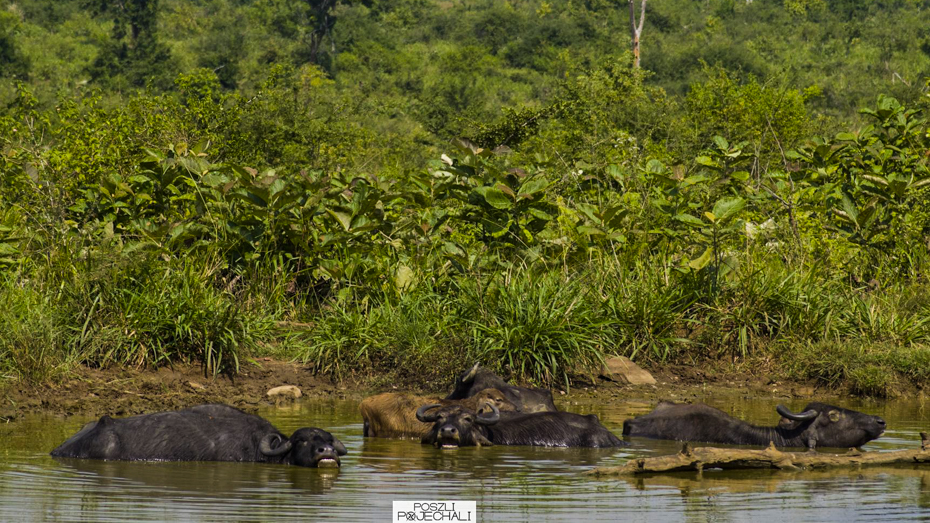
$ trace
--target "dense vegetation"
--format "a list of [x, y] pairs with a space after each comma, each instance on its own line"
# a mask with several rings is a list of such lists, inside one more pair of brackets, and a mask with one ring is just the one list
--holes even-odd
[[611, 353], [661, 363], [738, 362], [786, 377], [819, 380], [865, 394], [889, 394], [930, 381], [930, 256], [930, 135], [925, 114], [930, 63], [930, 0], [670, 0], [648, 4], [640, 70], [631, 66], [626, 3], [601, 0], [583, 2], [390, 0], [131, 0], [117, 4], [95, 0], [0, 2], [0, 345], [0, 375], [39, 382], [65, 374], [75, 365], [160, 365], [200, 360], [208, 373], [235, 372], [243, 359], [268, 354], [298, 359], [334, 376], [372, 372], [423, 384], [478, 359], [518, 378], [560, 383]]

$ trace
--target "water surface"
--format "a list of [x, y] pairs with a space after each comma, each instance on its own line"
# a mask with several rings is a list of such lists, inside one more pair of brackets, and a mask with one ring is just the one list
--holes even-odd
[[[325, 427], [341, 439], [349, 450], [339, 471], [245, 463], [151, 463], [53, 459], [47, 453], [91, 419], [35, 416], [0, 426], [0, 521], [107, 521], [152, 520], [216, 521], [221, 520], [390, 521], [392, 500], [477, 500], [480, 521], [740, 521], [772, 519], [798, 521], [930, 520], [930, 467], [909, 466], [792, 473], [769, 471], [711, 471], [629, 479], [597, 479], [580, 474], [596, 466], [617, 466], [632, 458], [677, 452], [677, 443], [632, 438], [630, 448], [605, 450], [495, 447], [440, 450], [411, 441], [363, 438], [356, 400], [308, 400], [289, 407], [263, 409], [259, 413], [287, 433], [303, 426]], [[916, 448], [919, 431], [930, 429], [930, 406], [916, 400], [878, 403], [848, 400], [830, 402], [885, 417], [890, 429], [882, 438], [865, 446], [865, 450], [883, 451]], [[562, 403], [564, 410], [598, 414], [604, 424], [620, 435], [623, 419], [648, 412], [655, 405], [645, 401], [588, 402]], [[757, 424], [774, 424], [776, 399], [704, 398], [706, 402]], [[804, 401], [791, 401], [788, 408], [802, 410]]]

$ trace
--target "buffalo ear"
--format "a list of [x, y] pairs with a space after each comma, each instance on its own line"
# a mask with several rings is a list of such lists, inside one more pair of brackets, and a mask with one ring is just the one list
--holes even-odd
[[338, 455], [347, 455], [347, 450], [343, 443], [337, 438], [333, 437], [333, 441], [332, 444], [333, 448], [337, 451]]
[[493, 446], [494, 444], [483, 435], [479, 433], [477, 433], [476, 435], [475, 433], [475, 439], [478, 447], [479, 446]]

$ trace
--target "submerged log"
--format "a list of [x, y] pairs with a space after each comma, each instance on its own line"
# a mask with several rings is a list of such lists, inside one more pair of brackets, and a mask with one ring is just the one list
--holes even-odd
[[828, 454], [813, 452], [784, 452], [777, 450], [773, 444], [763, 450], [730, 449], [707, 447], [693, 448], [686, 442], [679, 454], [650, 458], [634, 459], [619, 467], [599, 467], [585, 473], [598, 476], [621, 476], [690, 471], [700, 472], [706, 469], [716, 468], [723, 469], [767, 469], [790, 470], [815, 469], [834, 467], [853, 467], [875, 465], [906, 464], [930, 464], [930, 440], [926, 433], [921, 432], [922, 441], [920, 450], [906, 450], [891, 452], [864, 452], [851, 448], [847, 454]]

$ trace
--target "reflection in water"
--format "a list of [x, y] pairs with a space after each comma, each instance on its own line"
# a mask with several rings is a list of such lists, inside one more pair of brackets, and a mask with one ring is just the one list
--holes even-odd
[[622, 479], [632, 488], [643, 491], [655, 488], [671, 488], [679, 490], [683, 496], [695, 491], [724, 491], [731, 494], [761, 493], [774, 494], [795, 483], [807, 482], [811, 493], [827, 492], [839, 485], [852, 485], [859, 483], [875, 485], [887, 481], [908, 479], [903, 483], [911, 483], [918, 487], [912, 492], [916, 497], [911, 500], [915, 505], [930, 508], [923, 497], [930, 479], [930, 469], [922, 466], [891, 466], [887, 467], [869, 467], [858, 469], [838, 469], [803, 471], [780, 471], [772, 470], [748, 471], [714, 470], [701, 473], [689, 473], [627, 477]]
[[[0, 427], [0, 521], [56, 520], [289, 520], [388, 521], [393, 499], [477, 500], [482, 521], [615, 521], [620, 519], [670, 521], [739, 521], [763, 519], [804, 521], [930, 518], [930, 469], [911, 467], [802, 472], [754, 471], [719, 471], [624, 479], [598, 479], [581, 474], [595, 466], [618, 466], [630, 458], [677, 452], [678, 443], [635, 439], [629, 449], [560, 449], [497, 446], [440, 450], [413, 440], [363, 439], [356, 401], [315, 401], [259, 412], [286, 433], [307, 425], [327, 428], [349, 447], [341, 470], [313, 469], [253, 463], [150, 463], [52, 459], [46, 454], [89, 419], [30, 418]], [[867, 450], [894, 450], [916, 446], [918, 431], [928, 429], [928, 416], [919, 402], [893, 402], [885, 404], [863, 403], [843, 405], [885, 417], [891, 430], [882, 438], [866, 446]], [[651, 411], [653, 403], [628, 401], [611, 404], [586, 403], [562, 405], [568, 411], [597, 414], [606, 426], [619, 434], [623, 419]], [[773, 424], [775, 401], [714, 398], [704, 400], [752, 423]], [[802, 408], [800, 400], [788, 408]]]
[[186, 463], [180, 462], [142, 462], [90, 460], [66, 458], [52, 458], [65, 468], [71, 469], [101, 490], [106, 490], [129, 482], [162, 492], [190, 492], [200, 495], [225, 499], [252, 485], [274, 486], [276, 490], [298, 494], [307, 493], [320, 494], [331, 488], [338, 477], [339, 469], [308, 469], [300, 467], [274, 466], [253, 463], [205, 462]]
[[[600, 449], [584, 448], [574, 449], [495, 446], [487, 447], [464, 447], [452, 449], [439, 449], [410, 440], [400, 442], [381, 438], [368, 438], [363, 442], [358, 458], [358, 464], [380, 471], [398, 473], [417, 471], [464, 472], [478, 478], [511, 473], [515, 465], [522, 471], [531, 470], [536, 467], [545, 467], [554, 463], [570, 463], [574, 466], [593, 468], [606, 458], [616, 455], [616, 449]], [[397, 459], [400, 453], [404, 459]]]

